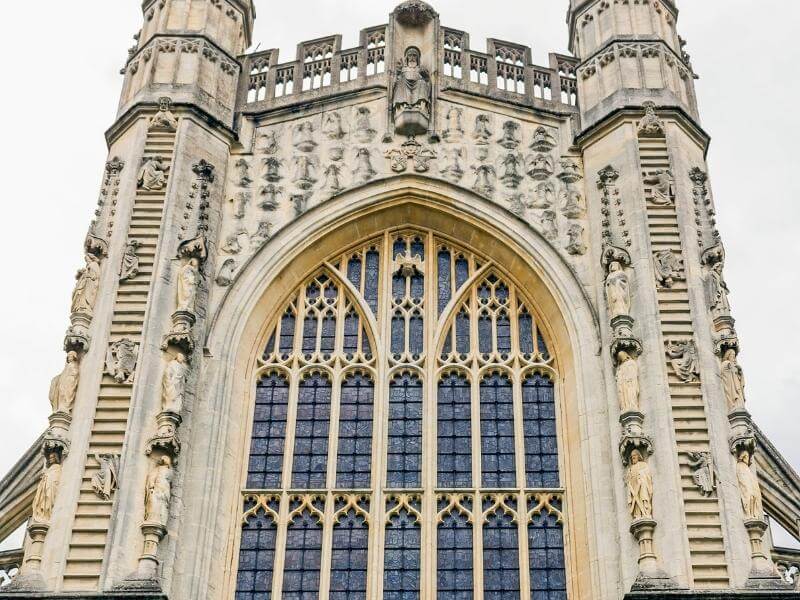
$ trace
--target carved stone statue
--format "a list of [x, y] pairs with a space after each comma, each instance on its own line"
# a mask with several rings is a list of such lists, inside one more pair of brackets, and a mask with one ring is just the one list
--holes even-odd
[[712, 496], [716, 487], [716, 474], [710, 452], [691, 452], [687, 455], [689, 459], [688, 463], [693, 472], [693, 480], [703, 496]]
[[476, 116], [475, 125], [475, 130], [473, 134], [476, 145], [488, 145], [493, 134], [490, 127], [491, 120], [489, 116], [485, 114], [480, 114]]
[[555, 138], [545, 127], [541, 126], [536, 129], [531, 145], [531, 149], [538, 152], [549, 152], [558, 144]]
[[670, 169], [658, 170], [643, 179], [646, 185], [652, 186], [652, 203], [662, 206], [674, 203], [674, 177]]
[[327, 113], [324, 119], [322, 132], [330, 139], [338, 140], [343, 138], [346, 134], [343, 128], [341, 116], [338, 112], [330, 112], [332, 113]]
[[463, 109], [456, 107], [451, 107], [447, 113], [447, 127], [443, 134], [443, 138], [448, 142], [453, 142], [461, 140], [463, 137], [464, 131], [462, 121]]
[[163, 190], [166, 186], [169, 166], [165, 165], [163, 158], [160, 155], [145, 159], [139, 172], [137, 180], [139, 188], [148, 191], [158, 191]]
[[369, 108], [365, 106], [362, 106], [357, 109], [355, 137], [360, 143], [370, 143], [374, 138], [377, 132], [373, 127], [371, 123], [371, 112]]
[[617, 356], [619, 364], [616, 374], [618, 396], [622, 413], [635, 412], [640, 412], [640, 394], [639, 369], [637, 360], [626, 352], [619, 352]]
[[663, 288], [670, 288], [674, 285], [675, 281], [684, 279], [683, 262], [679, 257], [674, 254], [672, 250], [666, 249], [654, 253], [654, 262], [656, 274], [656, 279], [659, 286]]
[[139, 349], [137, 344], [128, 338], [123, 338], [111, 344], [107, 352], [106, 361], [105, 373], [114, 378], [117, 383], [133, 383], [134, 375], [138, 359], [138, 353]]
[[730, 349], [725, 352], [721, 365], [721, 375], [722, 383], [729, 409], [729, 411], [744, 408], [745, 403], [744, 380], [743, 372], [737, 361], [736, 350]]
[[631, 302], [629, 280], [622, 266], [619, 262], [611, 262], [609, 266], [609, 272], [605, 284], [606, 295], [608, 304], [609, 314], [612, 319], [618, 316], [630, 314]]
[[545, 210], [542, 212], [541, 219], [542, 233], [546, 239], [552, 242], [558, 239], [559, 235], [557, 220], [557, 213], [553, 210]]
[[393, 110], [395, 122], [395, 129], [400, 135], [414, 136], [426, 133], [430, 126], [432, 89], [430, 75], [427, 69], [421, 66], [421, 54], [419, 49], [415, 47], [409, 47], [405, 52], [404, 60], [398, 63], [395, 83], [393, 90]]
[[172, 466], [172, 461], [169, 456], [161, 456], [147, 476], [145, 492], [145, 521], [166, 527], [169, 516], [169, 507], [173, 475]]
[[167, 365], [162, 380], [162, 410], [166, 412], [171, 412], [176, 414], [180, 414], [183, 406], [188, 368], [185, 355], [179, 352]]
[[521, 142], [519, 133], [520, 127], [519, 123], [512, 121], [506, 121], [503, 125], [503, 134], [501, 138], [498, 142], [501, 146], [507, 149], [514, 149], [518, 147]]
[[88, 252], [85, 256], [86, 266], [76, 274], [76, 280], [77, 282], [72, 295], [71, 313], [82, 313], [91, 316], [93, 315], [99, 288], [100, 274], [100, 261], [98, 257]]
[[759, 482], [756, 475], [751, 468], [751, 458], [750, 453], [747, 449], [743, 449], [738, 453], [736, 470], [739, 489], [746, 520], [764, 520], [764, 513], [762, 495]]
[[316, 174], [317, 162], [315, 157], [304, 154], [301, 154], [294, 157], [294, 164], [295, 170], [293, 182], [298, 188], [305, 190], [311, 189], [317, 181]]
[[61, 479], [62, 472], [61, 457], [60, 453], [56, 451], [48, 451], [45, 457], [45, 466], [41, 474], [34, 498], [33, 505], [33, 521], [37, 523], [49, 524], [51, 520], [57, 494]]
[[149, 130], [160, 130], [173, 132], [177, 130], [178, 124], [178, 119], [171, 113], [172, 102], [170, 98], [166, 97], [159, 98], [159, 111], [151, 118], [149, 126]]
[[79, 381], [79, 367], [78, 355], [75, 351], [71, 351], [67, 353], [65, 366], [62, 372], [53, 379], [51, 383], [49, 395], [52, 411], [63, 413], [70, 414], [75, 400]]
[[707, 298], [710, 308], [717, 314], [726, 314], [730, 312], [730, 305], [728, 297], [729, 290], [723, 276], [724, 263], [720, 261], [714, 264], [708, 272], [705, 282], [706, 284]]
[[197, 293], [200, 282], [199, 262], [197, 258], [191, 258], [186, 264], [181, 267], [178, 273], [177, 298], [177, 310], [194, 313], [195, 309]]
[[118, 485], [119, 465], [119, 456], [111, 454], [95, 454], [95, 458], [100, 466], [100, 469], [95, 474], [92, 479], [92, 486], [96, 494], [102, 499], [107, 501], [110, 500]]
[[681, 381], [688, 383], [696, 381], [699, 376], [699, 357], [697, 348], [693, 340], [670, 341], [666, 351], [676, 375]]
[[371, 153], [369, 148], [358, 148], [356, 156], [356, 167], [353, 173], [356, 183], [360, 184], [364, 184], [372, 180], [377, 173], [373, 167], [371, 161]]
[[583, 255], [587, 251], [587, 247], [583, 240], [584, 236], [584, 227], [578, 223], [571, 223], [567, 231], [568, 241], [566, 247], [567, 252], [572, 255]]
[[630, 464], [627, 470], [625, 481], [628, 491], [628, 505], [631, 516], [634, 520], [645, 519], [653, 519], [653, 508], [652, 504], [654, 488], [652, 474], [649, 466], [639, 450], [633, 449], [630, 458]]
[[127, 242], [122, 261], [119, 280], [124, 281], [133, 279], [139, 274], [139, 259], [137, 253], [140, 243], [136, 240], [131, 240]]
[[523, 165], [523, 158], [519, 153], [513, 152], [509, 152], [506, 156], [502, 158], [502, 165], [504, 169], [504, 173], [501, 177], [501, 181], [508, 187], [513, 188], [517, 188], [522, 180], [524, 176], [519, 172]]

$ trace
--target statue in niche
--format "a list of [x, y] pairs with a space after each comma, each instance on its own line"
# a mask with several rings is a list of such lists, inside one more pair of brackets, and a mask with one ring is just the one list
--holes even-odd
[[157, 130], [173, 132], [177, 130], [178, 124], [178, 119], [171, 113], [172, 102], [170, 98], [166, 97], [159, 98], [159, 111], [154, 115], [150, 121], [149, 128], [150, 131]]
[[238, 172], [237, 186], [246, 188], [249, 187], [252, 182], [250, 175], [250, 164], [245, 158], [241, 158], [235, 163], [235, 167]]
[[100, 259], [93, 254], [87, 253], [85, 257], [86, 266], [77, 272], [76, 277], [77, 282], [72, 295], [71, 311], [73, 314], [78, 313], [83, 313], [92, 317], [99, 289], [100, 277]]
[[559, 231], [557, 223], [557, 215], [555, 211], [551, 210], [543, 210], [541, 217], [542, 233], [546, 239], [552, 242], [556, 241], [559, 236]]
[[555, 138], [545, 127], [541, 126], [536, 129], [530, 148], [537, 152], [549, 152], [558, 144]]
[[651, 201], [655, 204], [660, 206], [669, 205], [674, 203], [674, 177], [670, 169], [657, 170], [644, 178], [644, 184], [652, 186], [652, 194]]
[[264, 160], [264, 164], [266, 168], [264, 178], [267, 182], [279, 182], [283, 178], [280, 172], [280, 168], [283, 164], [283, 161], [272, 157], [270, 157]]
[[693, 480], [702, 495], [708, 497], [712, 496], [716, 487], [716, 474], [713, 463], [711, 452], [688, 452], [688, 464], [693, 472]]
[[106, 364], [104, 373], [110, 375], [118, 383], [124, 383], [129, 384], [133, 383], [134, 375], [138, 359], [138, 345], [128, 338], [123, 338], [111, 344], [107, 352], [106, 359]]
[[75, 401], [79, 382], [80, 370], [78, 355], [74, 350], [67, 353], [65, 366], [61, 373], [53, 378], [50, 386], [49, 395], [50, 402], [53, 413], [63, 413], [70, 414]]
[[605, 284], [606, 295], [609, 312], [611, 319], [622, 315], [626, 315], [630, 314], [631, 301], [630, 290], [630, 283], [626, 273], [622, 266], [619, 262], [611, 262]]
[[137, 253], [140, 243], [136, 240], [128, 240], [123, 257], [120, 272], [119, 281], [121, 282], [133, 279], [139, 274], [139, 259]]
[[458, 107], [452, 107], [448, 110], [447, 117], [447, 129], [444, 131], [443, 136], [444, 140], [450, 143], [460, 141], [463, 137], [464, 132], [462, 122], [463, 110]]
[[728, 297], [729, 293], [729, 289], [724, 279], [723, 273], [724, 263], [720, 261], [714, 264], [709, 270], [705, 280], [708, 302], [713, 311], [717, 314], [728, 314], [730, 311], [730, 305]]
[[643, 119], [639, 122], [638, 133], [639, 137], [665, 137], [665, 127], [664, 123], [659, 117], [656, 111], [656, 104], [651, 101], [646, 101], [641, 105], [645, 111]]
[[503, 147], [510, 150], [517, 148], [521, 142], [519, 133], [520, 127], [519, 123], [512, 121], [506, 121], [503, 125], [503, 134], [498, 143]]
[[495, 190], [495, 186], [496, 170], [492, 165], [482, 164], [472, 168], [476, 175], [476, 179], [473, 188], [475, 191], [485, 196], [491, 196]]
[[274, 212], [279, 206], [279, 195], [283, 192], [283, 188], [273, 184], [269, 184], [261, 188], [260, 192], [262, 199], [259, 203], [259, 207], [263, 210], [269, 212]]
[[371, 121], [371, 110], [363, 105], [357, 109], [355, 138], [362, 143], [368, 143], [372, 142], [377, 132], [372, 126]]
[[630, 464], [627, 470], [625, 481], [628, 491], [628, 507], [633, 520], [652, 519], [653, 515], [653, 499], [654, 487], [652, 474], [649, 466], [638, 449], [634, 449], [630, 456]]
[[298, 188], [305, 190], [311, 189], [317, 181], [315, 174], [317, 163], [314, 157], [303, 154], [294, 157], [295, 172], [293, 182]]
[[162, 191], [166, 186], [167, 178], [170, 167], [165, 164], [162, 156], [153, 156], [144, 160], [137, 177], [138, 187], [146, 191]]
[[325, 189], [329, 191], [332, 195], [336, 195], [343, 191], [344, 187], [342, 184], [341, 178], [343, 169], [341, 165], [333, 163], [326, 167], [324, 172], [325, 178]]
[[458, 183], [462, 179], [464, 172], [461, 162], [464, 156], [464, 149], [459, 146], [445, 149], [443, 165], [439, 173], [444, 177], [454, 183]]
[[476, 116], [475, 125], [475, 130], [473, 134], [476, 145], [488, 145], [493, 135], [490, 127], [491, 121], [490, 117], [485, 114], [480, 114]]
[[509, 152], [502, 160], [502, 165], [504, 169], [504, 173], [501, 177], [501, 181], [508, 187], [513, 188], [517, 188], [521, 182], [523, 178], [520, 170], [523, 165], [523, 158], [519, 153]]
[[176, 414], [180, 414], [183, 406], [188, 368], [186, 357], [183, 353], [177, 353], [175, 357], [167, 364], [162, 380], [162, 411]]
[[158, 459], [148, 475], [146, 480], [145, 497], [145, 513], [144, 520], [149, 523], [154, 523], [166, 527], [168, 521], [172, 482], [173, 478], [172, 461], [170, 457], [165, 455]]
[[751, 466], [751, 456], [749, 450], [745, 449], [741, 449], [738, 454], [736, 467], [737, 479], [746, 520], [764, 520], [765, 516], [763, 506], [762, 495], [758, 479]]
[[744, 375], [741, 367], [738, 363], [735, 349], [728, 349], [724, 355], [721, 364], [721, 376], [723, 388], [730, 412], [745, 407]]
[[99, 471], [92, 477], [92, 487], [96, 494], [102, 499], [106, 501], [110, 500], [118, 485], [119, 465], [119, 456], [111, 454], [95, 454], [94, 456], [100, 466]]
[[693, 340], [683, 340], [679, 341], [669, 341], [666, 351], [674, 371], [679, 379], [685, 383], [690, 383], [696, 381], [699, 377], [699, 356], [696, 345]]
[[544, 209], [550, 209], [553, 205], [555, 201], [555, 188], [553, 184], [546, 181], [542, 181], [537, 186], [535, 190], [535, 198], [531, 205], [531, 208]]
[[545, 180], [554, 174], [554, 162], [551, 156], [543, 154], [537, 154], [528, 159], [528, 173], [530, 177], [536, 180]]
[[372, 180], [377, 173], [371, 163], [371, 153], [369, 148], [358, 148], [356, 154], [356, 167], [353, 172], [354, 178], [357, 184], [365, 184]]
[[669, 249], [654, 252], [654, 260], [657, 283], [659, 287], [667, 289], [672, 288], [676, 280], [684, 280], [683, 269], [683, 261]]
[[395, 123], [395, 131], [399, 134], [412, 137], [426, 133], [430, 125], [432, 90], [430, 74], [427, 69], [421, 66], [421, 54], [419, 49], [415, 47], [408, 47], [405, 52], [404, 60], [398, 63], [396, 73], [396, 79], [394, 84], [392, 104]]
[[201, 280], [199, 268], [199, 260], [196, 258], [192, 258], [178, 270], [177, 299], [177, 310], [194, 314], [198, 289]]
[[636, 412], [640, 412], [640, 390], [638, 361], [632, 356], [626, 352], [619, 352], [617, 356], [618, 364], [616, 375], [618, 396], [622, 413]]
[[260, 143], [259, 148], [264, 154], [273, 155], [277, 153], [279, 148], [279, 133], [275, 130], [269, 130], [260, 136]]
[[581, 255], [585, 254], [587, 247], [583, 240], [584, 234], [584, 230], [583, 226], [577, 223], [571, 223], [567, 231], [568, 241], [566, 247], [567, 252], [572, 255]]
[[314, 129], [313, 125], [310, 121], [306, 121], [297, 125], [294, 130], [293, 144], [297, 150], [308, 153], [313, 151], [316, 147], [317, 143], [314, 139]]
[[326, 114], [324, 119], [322, 132], [330, 139], [335, 140], [341, 140], [346, 134], [343, 128], [341, 116], [338, 112], [332, 112]]
[[32, 520], [37, 523], [44, 524], [50, 523], [62, 474], [62, 456], [59, 450], [48, 450], [45, 454], [45, 465], [40, 477], [33, 501], [32, 514]]

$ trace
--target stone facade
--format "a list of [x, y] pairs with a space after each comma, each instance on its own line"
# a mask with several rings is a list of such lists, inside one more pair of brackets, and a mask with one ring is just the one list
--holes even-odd
[[[507, 517], [520, 541], [550, 516], [562, 535], [559, 598], [798, 598], [800, 556], [770, 548], [768, 516], [799, 535], [800, 479], [755, 427], [746, 408], [742, 373], [705, 153], [710, 140], [700, 125], [689, 58], [677, 30], [678, 11], [671, 0], [569, 0], [570, 56], [550, 54], [548, 66], [533, 66], [528, 47], [490, 38], [486, 53], [471, 50], [468, 33], [443, 26], [436, 10], [420, 0], [406, 0], [391, 13], [388, 24], [361, 31], [359, 48], [343, 49], [336, 35], [299, 44], [295, 61], [281, 63], [276, 49], [249, 54], [255, 10], [252, 0], [144, 0], [144, 24], [126, 61], [118, 119], [108, 132], [109, 152], [97, 210], [85, 243], [86, 267], [79, 272], [65, 341], [66, 365], [52, 383], [50, 428], [0, 491], [0, 526], [5, 533], [28, 520], [24, 559], [17, 553], [3, 563], [16, 574], [0, 598], [251, 598], [237, 588], [237, 565], [243, 569], [242, 532], [254, 518], [274, 527], [285, 554], [273, 554], [268, 571], [292, 567], [285, 555], [287, 532], [299, 517], [319, 520], [322, 566], [329, 570], [332, 533], [342, 515], [360, 516], [371, 528], [363, 597], [387, 597], [389, 558], [382, 524], [402, 512], [427, 541], [417, 568], [415, 597], [437, 597], [436, 534], [441, 521], [457, 512], [486, 537], [490, 524]], [[439, 375], [438, 368], [482, 380], [506, 371], [510, 378], [543, 377], [553, 385], [559, 484], [488, 485], [477, 458], [470, 464], [484, 486], [456, 491], [435, 483], [437, 442], [435, 383], [421, 402], [421, 482], [405, 494], [380, 483], [343, 490], [329, 468], [327, 484], [298, 486], [283, 473], [283, 485], [254, 487], [246, 482], [257, 382], [274, 373], [371, 377], [377, 423], [397, 372]], [[296, 359], [283, 354], [284, 319], [313, 311], [341, 324], [334, 346], [311, 351], [295, 342]], [[494, 347], [460, 355], [458, 314], [477, 320], [492, 312]], [[521, 394], [515, 391], [511, 455], [523, 480], [530, 451]], [[518, 589], [503, 597], [524, 597], [536, 589], [535, 536], [519, 544]], [[464, 279], [445, 295], [432, 250], [466, 264]], [[425, 314], [428, 323], [419, 338], [453, 344], [415, 353], [411, 322]], [[474, 598], [493, 584], [477, 549], [469, 548], [475, 564]], [[402, 351], [393, 349], [396, 317], [403, 314], [408, 328]], [[474, 421], [473, 456], [489, 452], [480, 442], [486, 416]], [[373, 470], [386, 472], [383, 440], [372, 444]], [[415, 294], [413, 282], [439, 275], [438, 305], [435, 289]], [[333, 597], [332, 576], [318, 568], [320, 597]], [[375, 271], [375, 302], [369, 292], [369, 253], [384, 261]], [[510, 305], [516, 311], [505, 338], [496, 327]], [[524, 350], [524, 318], [535, 324], [530, 352]], [[355, 257], [368, 273], [357, 280], [348, 269]], [[279, 597], [285, 584], [277, 577], [269, 589]], [[343, 419], [337, 394], [332, 422]], [[299, 421], [294, 403], [284, 423]], [[392, 435], [376, 424], [376, 441]], [[475, 535], [485, 553], [491, 538]], [[518, 353], [499, 347], [508, 337]]]

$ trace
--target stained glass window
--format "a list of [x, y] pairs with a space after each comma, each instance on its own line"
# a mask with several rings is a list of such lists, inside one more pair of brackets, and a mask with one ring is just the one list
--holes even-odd
[[548, 507], [536, 509], [541, 500], [533, 497], [529, 502], [530, 508], [535, 511], [528, 528], [532, 600], [567, 600], [566, 583], [566, 574], [564, 558], [564, 546], [563, 527], [560, 521], [560, 512], [561, 504], [557, 499], [547, 498], [554, 505], [552, 510]]
[[271, 598], [275, 557], [277, 529], [277, 499], [268, 500], [269, 513], [265, 508], [258, 507], [256, 498], [246, 499], [245, 506], [246, 514], [253, 512], [246, 518], [242, 529], [235, 597], [238, 600], [261, 600]]
[[369, 531], [366, 514], [363, 506], [349, 507], [343, 498], [337, 502], [337, 516], [334, 523], [332, 545], [330, 589], [330, 600], [366, 600], [368, 563]]
[[522, 387], [525, 452], [527, 486], [531, 488], [559, 488], [558, 450], [556, 429], [555, 405], [553, 384], [549, 379], [538, 374], [526, 376]]
[[331, 384], [328, 378], [322, 374], [316, 372], [300, 383], [297, 406], [292, 486], [296, 489], [318, 489], [326, 487], [328, 443], [330, 416]]
[[278, 489], [281, 485], [281, 481], [289, 392], [289, 384], [285, 377], [278, 374], [271, 374], [259, 380], [256, 390], [256, 401], [249, 461], [247, 487], [251, 489]]
[[513, 389], [510, 381], [505, 374], [495, 373], [486, 377], [480, 384], [481, 429], [482, 486], [486, 488], [510, 488], [516, 486], [515, 443], [513, 397]]
[[440, 513], [437, 535], [437, 600], [472, 600], [474, 587], [473, 578], [473, 532], [470, 513], [471, 501], [468, 496], [440, 498]]
[[441, 380], [438, 387], [438, 417], [437, 421], [438, 465], [438, 487], [445, 488], [471, 487], [472, 483], [471, 409], [471, 385], [466, 377], [451, 373]]
[[373, 410], [374, 385], [364, 374], [356, 373], [351, 375], [342, 383], [340, 404], [337, 473], [336, 486], [341, 489], [350, 489], [369, 488], [371, 481]]
[[318, 599], [320, 578], [323, 528], [322, 527], [322, 514], [318, 513], [319, 507], [313, 506], [316, 511], [311, 508], [305, 508], [293, 517], [287, 528], [286, 547], [282, 598], [286, 600], [314, 600]]
[[387, 487], [392, 488], [415, 488], [421, 486], [422, 428], [422, 384], [417, 376], [405, 373], [391, 381], [389, 392], [389, 409], [387, 467]]
[[384, 569], [384, 600], [417, 600], [420, 596], [421, 542], [420, 520], [417, 506], [404, 505], [401, 499], [390, 499], [388, 503], [388, 519], [385, 534]]
[[496, 500], [492, 498], [486, 498], [483, 505], [491, 507], [484, 521], [483, 528], [484, 600], [515, 600], [520, 598], [520, 587], [518, 533], [517, 525], [512, 512], [514, 502], [504, 498], [503, 503], [498, 507], [491, 506]]

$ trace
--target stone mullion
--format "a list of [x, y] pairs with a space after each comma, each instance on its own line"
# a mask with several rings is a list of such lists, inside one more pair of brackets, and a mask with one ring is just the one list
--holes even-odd
[[[470, 375], [471, 405], [472, 463], [472, 471], [473, 475], [472, 488], [480, 489], [482, 482], [482, 467], [480, 407], [480, 366], [478, 360], [478, 307], [476, 285], [473, 284], [469, 294], [470, 338]], [[472, 264], [475, 260], [470, 258]], [[474, 264], [470, 265], [474, 268]], [[478, 513], [481, 511], [473, 511]]]
[[530, 565], [527, 530], [528, 528], [528, 511], [526, 493], [523, 488], [516, 496], [517, 500], [518, 547], [519, 563], [520, 598], [523, 600], [530, 600], [532, 596], [529, 563]]
[[424, 376], [423, 418], [422, 475], [421, 480], [423, 487], [421, 513], [423, 517], [422, 522], [420, 558], [421, 566], [420, 599], [436, 600], [437, 518], [437, 503], [434, 491], [437, 483], [437, 436], [438, 426], [437, 403], [436, 333], [437, 293], [438, 288], [436, 276], [437, 255], [434, 236], [431, 231], [425, 237], [423, 321], [425, 342], [423, 348], [424, 364], [423, 362]]
[[273, 567], [272, 598], [282, 598], [283, 575], [285, 566], [285, 551], [290, 503], [290, 496], [287, 492], [282, 492], [279, 510], [279, 519], [277, 525], [277, 529], [275, 551], [275, 561]]
[[472, 494], [473, 500], [472, 512], [473, 518], [473, 578], [474, 600], [483, 600], [484, 592], [483, 551], [482, 526], [483, 525], [482, 512], [482, 504], [481, 493], [477, 490]]
[[330, 580], [332, 557], [333, 524], [335, 511], [335, 500], [333, 492], [326, 492], [325, 497], [324, 517], [322, 525], [323, 530], [320, 567], [319, 600], [327, 600], [330, 589]]

